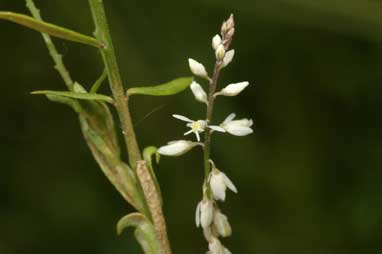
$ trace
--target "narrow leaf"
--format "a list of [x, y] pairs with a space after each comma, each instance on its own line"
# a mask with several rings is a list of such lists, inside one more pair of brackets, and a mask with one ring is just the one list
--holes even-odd
[[38, 91], [35, 91], [30, 94], [36, 94], [53, 95], [67, 97], [72, 98], [85, 100], [102, 101], [110, 103], [113, 103], [113, 99], [110, 97], [105, 95], [97, 94], [81, 93], [62, 91], [42, 90]]
[[95, 93], [97, 92], [99, 88], [105, 80], [107, 77], [108, 76], [106, 68], [104, 68], [103, 73], [101, 75], [92, 86], [90, 90], [90, 93]]
[[122, 234], [125, 229], [129, 227], [137, 227], [143, 224], [144, 223], [146, 223], [146, 219], [144, 215], [140, 213], [134, 212], [136, 213], [132, 213], [125, 216], [120, 219], [117, 224], [117, 233], [118, 235]]
[[2, 19], [10, 21], [29, 28], [40, 32], [48, 34], [55, 37], [88, 45], [93, 46], [98, 48], [101, 47], [100, 43], [94, 38], [74, 31], [69, 29], [58, 26], [51, 23], [44, 22], [26, 15], [17, 13], [9, 12], [0, 12], [0, 19]]
[[78, 102], [78, 101], [71, 98], [57, 95], [47, 94], [46, 97], [51, 101], [65, 104], [71, 107], [75, 112], [79, 113], [83, 112], [82, 111], [81, 105]]
[[127, 94], [130, 95], [139, 94], [155, 96], [164, 96], [173, 95], [181, 92], [187, 88], [191, 83], [193, 79], [192, 77], [181, 77], [183, 78], [178, 78], [166, 83], [154, 86], [134, 87], [127, 90]]

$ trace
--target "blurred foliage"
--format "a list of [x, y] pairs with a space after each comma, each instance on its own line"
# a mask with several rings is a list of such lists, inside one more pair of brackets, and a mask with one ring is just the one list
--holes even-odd
[[[382, 73], [379, 69], [382, 64], [382, 3], [378, 0], [257, 0], [127, 1], [105, 1], [125, 85], [160, 83], [178, 76], [188, 76], [187, 58], [192, 57], [212, 67], [213, 54], [209, 42], [223, 21], [232, 11], [236, 16], [237, 31], [233, 45], [236, 55], [232, 65], [223, 72], [221, 84], [249, 79], [253, 86], [236, 98], [218, 98], [215, 119], [219, 123], [231, 110], [255, 119], [255, 134], [244, 138], [216, 134], [213, 145], [213, 157], [217, 164], [235, 183], [239, 190], [239, 195], [230, 194], [223, 208], [229, 216], [234, 234], [226, 243], [233, 253], [268, 254], [285, 253], [380, 253], [382, 249], [382, 206], [380, 200], [382, 193], [382, 142], [380, 110], [382, 106]], [[1, 123], [0, 128], [0, 254], [47, 253], [139, 253], [138, 247], [131, 236], [116, 237], [115, 226], [118, 219], [131, 210], [104, 177], [93, 160], [81, 136], [77, 118], [70, 109], [29, 94], [33, 89], [63, 90], [63, 84], [56, 73], [40, 35], [10, 23], [0, 22], [1, 39], [0, 44]], [[179, 159], [163, 158], [157, 170], [163, 193], [170, 237], [175, 253], [204, 253], [206, 246], [201, 233], [194, 225], [194, 210], [200, 197], [203, 175], [201, 153], [197, 149]], [[159, 98], [149, 97], [132, 98], [132, 109], [141, 146], [161, 145], [169, 140], [182, 137], [184, 126], [170, 117], [172, 113], [185, 114], [194, 119], [204, 113], [203, 105], [195, 103], [191, 93], [187, 91], [176, 96]], [[93, 28], [87, 1], [36, 1], [45, 20], [89, 35]], [[90, 47], [55, 40], [73, 76], [89, 89], [103, 69], [99, 54]], [[0, 9], [27, 13], [23, 0], [0, 0]], [[159, 107], [157, 111], [145, 118], [147, 113]], [[104, 85], [101, 92], [108, 92]]]

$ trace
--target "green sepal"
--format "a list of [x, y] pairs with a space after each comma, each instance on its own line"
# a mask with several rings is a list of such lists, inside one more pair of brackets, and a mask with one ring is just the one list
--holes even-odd
[[83, 93], [64, 91], [42, 90], [38, 90], [40, 91], [34, 91], [30, 93], [33, 94], [53, 95], [70, 98], [84, 100], [101, 101], [111, 103], [113, 103], [113, 99], [110, 97], [106, 95], [90, 93]]
[[145, 254], [155, 254], [159, 253], [160, 247], [158, 240], [156, 238], [156, 233], [153, 225], [143, 214], [139, 213], [132, 213], [123, 217], [118, 221], [117, 226], [117, 234], [120, 235], [126, 228], [131, 227], [135, 227], [135, 237], [141, 246]]
[[144, 95], [159, 96], [164, 96], [173, 95], [179, 93], [183, 91], [187, 88], [189, 87], [193, 80], [193, 78], [191, 77], [180, 77], [182, 78], [178, 78], [166, 83], [154, 86], [150, 86], [134, 87], [127, 90], [127, 94], [130, 95], [140, 94]]
[[48, 34], [55, 37], [84, 44], [96, 47], [98, 48], [101, 47], [100, 43], [94, 38], [63, 27], [55, 25], [51, 23], [45, 22], [34, 18], [27, 15], [17, 13], [9, 12], [0, 12], [0, 19], [2, 19], [10, 21], [29, 28], [40, 32]]

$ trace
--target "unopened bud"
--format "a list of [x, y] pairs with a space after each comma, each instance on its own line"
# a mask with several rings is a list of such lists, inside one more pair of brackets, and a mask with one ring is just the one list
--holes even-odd
[[215, 51], [218, 47], [222, 42], [221, 37], [217, 34], [213, 37], [212, 42], [212, 47]]
[[225, 53], [225, 49], [224, 45], [220, 44], [217, 48], [215, 52], [216, 58], [216, 59], [220, 61], [224, 59]]
[[195, 75], [200, 77], [207, 78], [208, 76], [208, 74], [203, 64], [202, 64], [198, 62], [193, 59], [189, 58], [188, 61], [189, 61], [189, 65], [191, 72]]

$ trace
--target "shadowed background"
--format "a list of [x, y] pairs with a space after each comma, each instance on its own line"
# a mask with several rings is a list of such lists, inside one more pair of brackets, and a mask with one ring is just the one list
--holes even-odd
[[[236, 184], [240, 194], [228, 193], [228, 200], [222, 206], [233, 227], [233, 236], [223, 241], [233, 253], [259, 254], [300, 253], [328, 254], [335, 253], [381, 253], [382, 230], [381, 180], [382, 142], [380, 110], [382, 106], [382, 46], [382, 3], [378, 0], [252, 0], [138, 1], [105, 1], [123, 79], [126, 85], [156, 84], [180, 76], [190, 75], [187, 64], [188, 56], [199, 60], [211, 70], [214, 56], [210, 46], [212, 36], [218, 32], [222, 21], [233, 11], [236, 18], [236, 33], [233, 44], [236, 54], [233, 63], [223, 71], [219, 85], [247, 80], [252, 84], [236, 98], [218, 98], [214, 119], [218, 124], [229, 113], [236, 112], [238, 116], [255, 118], [255, 134], [243, 138], [220, 134], [213, 135], [212, 156], [217, 164]], [[77, 253], [108, 254], [141, 253], [130, 231], [119, 238], [115, 233], [115, 224], [120, 217], [132, 211], [99, 170], [81, 136], [76, 115], [68, 107], [50, 102], [42, 96], [30, 96], [29, 91], [41, 89], [63, 90], [64, 86], [53, 66], [41, 37], [38, 33], [0, 20], [0, 81], [1, 89], [0, 112], [0, 254], [47, 253]], [[163, 190], [170, 239], [174, 252], [186, 254], [204, 253], [207, 249], [201, 230], [194, 226], [194, 210], [200, 198], [203, 178], [202, 157], [199, 148], [179, 158], [163, 157], [156, 170]], [[181, 138], [185, 128], [183, 123], [170, 117], [174, 112], [195, 119], [204, 115], [204, 106], [193, 99], [192, 93], [188, 90], [174, 97], [136, 97], [131, 99], [131, 106], [141, 147], [164, 144], [168, 141]], [[36, 1], [45, 20], [88, 34], [92, 33], [93, 27], [87, 1], [41, 1]], [[99, 53], [91, 47], [55, 40], [74, 79], [89, 88], [103, 70]], [[28, 14], [23, 1], [0, 0], [0, 9]], [[144, 118], [155, 107], [160, 109]], [[107, 84], [101, 90], [108, 93]]]

